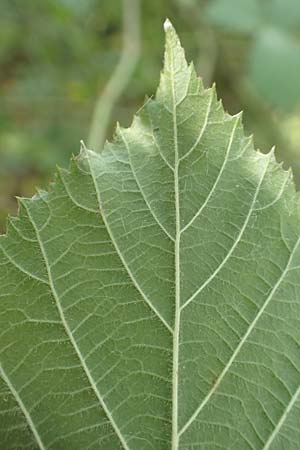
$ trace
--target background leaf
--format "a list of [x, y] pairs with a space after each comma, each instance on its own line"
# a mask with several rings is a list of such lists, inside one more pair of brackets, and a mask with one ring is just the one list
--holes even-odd
[[[290, 110], [295, 107], [300, 98], [300, 80], [298, 74], [300, 71], [300, 43], [283, 31], [276, 30], [277, 29], [266, 29], [258, 35], [251, 54], [250, 65], [250, 76], [259, 93], [265, 96], [269, 103]], [[283, 85], [283, 80], [288, 80], [288, 82]]]
[[242, 0], [238, 1], [234, 0], [216, 0], [210, 4], [207, 9], [207, 17], [209, 21], [222, 28], [231, 32], [253, 33], [261, 24], [261, 11], [260, 2], [257, 0]]

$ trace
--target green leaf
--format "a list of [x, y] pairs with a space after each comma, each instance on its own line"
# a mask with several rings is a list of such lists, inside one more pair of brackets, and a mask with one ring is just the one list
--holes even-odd
[[258, 33], [251, 53], [249, 74], [252, 82], [258, 93], [272, 105], [280, 108], [288, 112], [294, 109], [300, 100], [300, 80], [299, 76], [300, 68], [300, 41], [291, 36], [285, 32], [275, 28], [265, 28], [262, 32]]
[[261, 24], [263, 18], [262, 15], [261, 5], [259, 0], [215, 0], [209, 3], [206, 12], [206, 17], [209, 22], [229, 32], [237, 32], [253, 34]]
[[300, 436], [300, 237], [299, 198], [295, 194], [290, 174], [276, 164], [272, 151], [267, 155], [254, 151], [251, 138], [244, 138], [240, 115], [232, 117], [224, 112], [213, 88], [205, 91], [192, 66], [188, 66], [174, 30], [167, 21], [165, 64], [156, 98], [147, 102], [128, 130], [118, 127], [114, 143], [107, 143], [102, 155], [83, 148], [68, 171], [60, 170], [49, 192], [40, 191], [32, 200], [20, 199], [19, 218], [9, 220], [8, 234], [0, 239], [1, 288], [0, 359], [0, 449], [103, 450], [143, 450], [298, 449]]
[[266, 11], [268, 14], [268, 18], [271, 23], [290, 32], [293, 31], [298, 32], [300, 23], [300, 3], [296, 0], [273, 0], [271, 4], [266, 5]]

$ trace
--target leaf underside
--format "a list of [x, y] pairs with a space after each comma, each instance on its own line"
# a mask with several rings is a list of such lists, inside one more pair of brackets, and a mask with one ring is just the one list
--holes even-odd
[[232, 117], [225, 113], [213, 87], [205, 91], [192, 66], [188, 65], [176, 34], [170, 23], [166, 22], [165, 65], [155, 99], [148, 100], [129, 129], [117, 128], [114, 142], [107, 143], [101, 155], [83, 148], [68, 170], [59, 170], [48, 192], [40, 191], [31, 199], [20, 199], [19, 218], [9, 219], [7, 236], [0, 237], [0, 450], [63, 450], [215, 450], [300, 449], [300, 298], [299, 197], [295, 194], [291, 176], [276, 163], [273, 152], [265, 155], [254, 150], [252, 140], [244, 136], [240, 115]]

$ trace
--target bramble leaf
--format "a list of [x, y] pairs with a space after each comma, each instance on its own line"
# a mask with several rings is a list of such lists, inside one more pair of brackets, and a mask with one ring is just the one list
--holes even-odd
[[37, 450], [226, 450], [230, 449], [297, 450], [300, 442], [300, 240], [299, 196], [295, 194], [290, 174], [277, 165], [272, 152], [265, 155], [254, 150], [252, 140], [244, 136], [240, 115], [232, 117], [224, 112], [213, 88], [206, 90], [185, 57], [172, 25], [167, 20], [165, 64], [156, 97], [147, 101], [128, 129], [118, 127], [114, 141], [107, 143], [101, 155], [82, 147], [80, 155], [73, 160], [69, 170], [59, 170], [49, 192], [40, 191], [31, 199], [20, 199], [19, 218], [10, 218], [7, 235], [0, 238], [0, 450], [24, 449]]

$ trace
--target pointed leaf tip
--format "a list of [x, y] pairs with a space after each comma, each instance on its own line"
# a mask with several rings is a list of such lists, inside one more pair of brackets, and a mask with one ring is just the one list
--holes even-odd
[[167, 32], [168, 30], [173, 29], [173, 26], [170, 20], [167, 18], [164, 23], [164, 31]]

